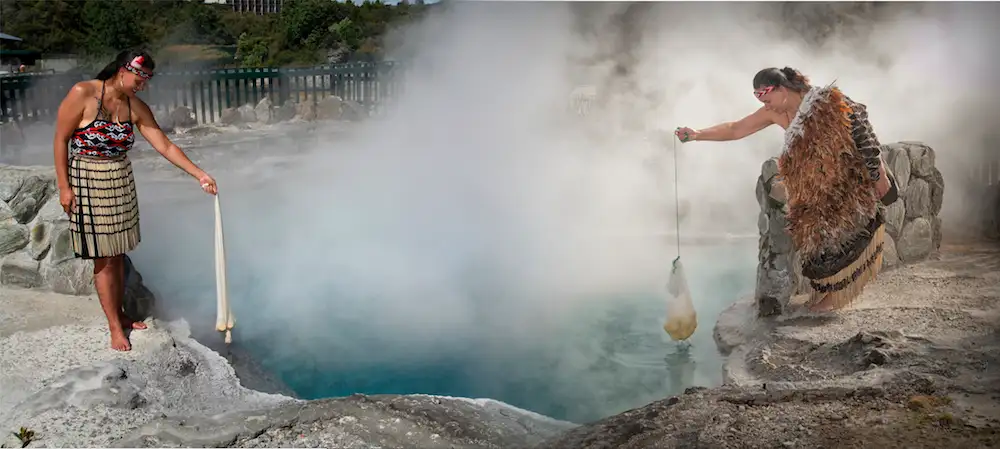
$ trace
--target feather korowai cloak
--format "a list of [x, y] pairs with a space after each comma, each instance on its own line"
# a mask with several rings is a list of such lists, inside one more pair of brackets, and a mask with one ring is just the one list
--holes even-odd
[[[858, 148], [856, 135], [872, 134], [865, 115], [860, 121], [855, 109], [864, 107], [851, 101], [837, 87], [815, 87], [807, 92], [795, 117], [786, 131], [784, 149], [779, 159], [779, 172], [788, 194], [787, 207], [788, 232], [803, 262], [803, 274], [811, 280], [812, 287], [821, 293], [841, 293], [845, 297], [836, 299], [838, 308], [854, 300], [866, 283], [880, 270], [883, 224], [875, 191], [878, 162], [877, 145], [874, 155], [866, 158]], [[867, 164], [875, 163], [875, 173]]]

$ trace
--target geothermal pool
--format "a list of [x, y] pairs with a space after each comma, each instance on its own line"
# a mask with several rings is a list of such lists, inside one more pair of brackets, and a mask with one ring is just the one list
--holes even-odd
[[[585, 423], [682, 392], [686, 387], [718, 385], [721, 381], [722, 361], [711, 334], [718, 314], [738, 298], [753, 292], [757, 241], [742, 239], [717, 244], [684, 247], [684, 259], [700, 325], [688, 346], [673, 343], [661, 328], [666, 313], [663, 292], [629, 293], [607, 297], [568, 311], [549, 328], [539, 329], [536, 324], [527, 329], [481, 310], [477, 320], [460, 327], [450, 320], [447, 329], [434, 333], [434, 317], [413, 317], [427, 322], [427, 330], [411, 324], [402, 332], [396, 322], [380, 322], [380, 305], [366, 305], [375, 298], [339, 295], [333, 291], [307, 311], [294, 304], [308, 299], [290, 296], [280, 300], [269, 297], [266, 275], [242, 266], [240, 261], [230, 259], [230, 295], [238, 322], [234, 338], [266, 371], [281, 380], [300, 397], [310, 399], [345, 396], [355, 393], [416, 393], [475, 398], [491, 398], [558, 419]], [[214, 290], [209, 255], [197, 259], [144, 275], [171, 309], [183, 309], [185, 314], [214, 317]], [[481, 305], [508, 300], [500, 289], [475, 285], [475, 279], [489, 274], [470, 272], [464, 300]], [[166, 260], [184, 260], [180, 251], [176, 253], [144, 254], [136, 257], [138, 266], [164, 266]], [[217, 338], [209, 317], [196, 324], [206, 338]], [[337, 276], [303, 265], [304, 276]], [[290, 310], [286, 314], [272, 304], [286, 301]], [[211, 247], [207, 237], [197, 247]], [[187, 232], [179, 229], [159, 233]]]
[[[662, 329], [666, 304], [662, 289], [604, 289], [599, 297], [569, 298], [575, 305], [545, 309], [546, 296], [531, 297], [533, 285], [512, 285], [496, 273], [530, 261], [517, 258], [477, 260], [469, 254], [449, 253], [437, 243], [448, 239], [404, 239], [408, 259], [398, 260], [383, 254], [396, 246], [396, 240], [382, 241], [377, 230], [322, 223], [303, 234], [296, 226], [318, 218], [316, 213], [285, 217], [273, 211], [290, 209], [261, 201], [258, 193], [290, 181], [284, 167], [313, 139], [333, 139], [303, 129], [295, 147], [271, 133], [193, 139], [187, 152], [219, 179], [226, 222], [230, 296], [237, 322], [233, 340], [263, 368], [305, 400], [354, 394], [417, 393], [464, 397], [488, 397], [555, 418], [579, 422], [594, 420], [682, 392], [687, 387], [720, 384], [722, 360], [711, 336], [717, 315], [737, 298], [753, 293], [757, 245], [755, 237], [684, 246], [683, 256], [700, 324], [688, 347], [673, 343]], [[131, 256], [168, 315], [187, 318], [197, 338], [207, 343], [220, 338], [213, 328], [215, 309], [212, 232], [213, 206], [194, 184], [153, 153], [134, 155], [143, 219], [143, 243]], [[671, 237], [631, 235], [663, 249], [663, 280], [675, 253]], [[428, 265], [446, 263], [450, 271], [418, 276], [424, 244], [428, 252]], [[367, 240], [311, 235], [328, 227], [331, 232], [365, 232]], [[534, 267], [530, 274], [546, 278], [551, 270]], [[437, 289], [435, 276], [447, 278], [447, 289]], [[49, 150], [39, 149], [36, 163], [45, 163]], [[264, 150], [282, 144], [280, 159]], [[405, 282], [396, 282], [392, 276], [378, 277], [383, 273], [402, 274]], [[551, 276], [560, 277], [560, 267], [552, 266]], [[576, 281], [560, 279], [560, 289]], [[351, 207], [329, 208], [350, 213]], [[320, 200], [314, 207], [330, 207]]]
[[419, 356], [414, 357], [405, 339], [382, 339], [362, 323], [331, 317], [329, 326], [343, 328], [353, 338], [340, 342], [315, 341], [316, 346], [353, 346], [349, 350], [337, 349], [327, 353], [283, 353], [280, 340], [247, 342], [258, 348], [258, 356], [264, 365], [304, 398], [336, 397], [357, 393], [421, 393], [466, 397], [488, 397], [555, 418], [585, 423], [676, 394], [691, 386], [713, 386], [721, 383], [722, 359], [711, 336], [717, 314], [741, 295], [752, 292], [756, 243], [747, 240], [723, 244], [685, 248], [685, 261], [700, 323], [689, 348], [671, 341], [662, 329], [665, 299], [657, 293], [612, 298], [589, 310], [575, 312], [570, 324], [544, 333], [546, 337], [527, 344], [515, 343], [509, 346], [472, 335], [462, 336], [467, 339], [431, 348], [418, 348]]

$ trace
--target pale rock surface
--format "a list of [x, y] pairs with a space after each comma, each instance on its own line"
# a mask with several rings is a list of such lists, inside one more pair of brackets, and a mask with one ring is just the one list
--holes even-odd
[[225, 358], [191, 339], [186, 323], [149, 320], [150, 329], [131, 332], [132, 352], [110, 351], [106, 323], [95, 298], [70, 297], [42, 291], [7, 289], [0, 293], [0, 430], [27, 428], [36, 432], [30, 447], [282, 447], [298, 446], [411, 448], [416, 447], [450, 447], [487, 448], [527, 447], [575, 426], [515, 408], [497, 401], [412, 395], [355, 396], [306, 402], [286, 396], [247, 390]]
[[132, 352], [111, 351], [106, 321], [94, 296], [84, 298], [30, 290], [0, 289], [0, 373], [0, 429], [29, 428], [36, 431], [36, 441], [31, 447], [56, 446], [104, 446], [142, 423], [163, 415], [217, 413], [247, 408], [256, 408], [288, 402], [292, 398], [255, 392], [241, 388], [231, 367], [220, 356], [187, 337], [188, 330], [182, 321], [174, 324], [150, 321], [150, 329], [131, 332]]

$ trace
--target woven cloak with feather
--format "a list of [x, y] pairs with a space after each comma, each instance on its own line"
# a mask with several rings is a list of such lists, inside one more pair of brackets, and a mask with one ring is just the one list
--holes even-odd
[[784, 147], [779, 160], [779, 175], [787, 192], [787, 229], [802, 263], [802, 274], [809, 279], [813, 292], [811, 304], [823, 303], [822, 308], [830, 310], [845, 307], [853, 302], [867, 283], [876, 277], [881, 269], [884, 232], [884, 215], [878, 203], [891, 204], [896, 198], [896, 185], [890, 173], [891, 191], [882, 198], [877, 197], [875, 185], [880, 175], [881, 160], [879, 143], [868, 120], [865, 106], [848, 98], [834, 85], [813, 87], [805, 95], [795, 117], [786, 131]]

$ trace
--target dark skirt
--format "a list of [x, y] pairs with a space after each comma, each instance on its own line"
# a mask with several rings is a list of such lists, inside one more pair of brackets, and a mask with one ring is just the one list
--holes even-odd
[[867, 227], [856, 234], [855, 238], [845, 244], [840, 252], [804, 261], [801, 273], [808, 279], [813, 291], [811, 302], [823, 300], [834, 309], [844, 308], [852, 304], [862, 292], [865, 286], [876, 278], [881, 271], [882, 266], [885, 225], [881, 210], [869, 223]]

